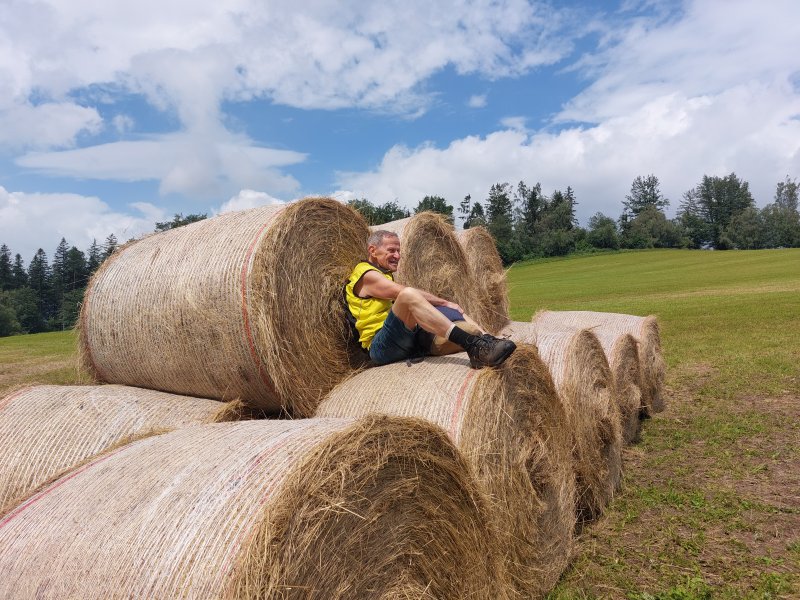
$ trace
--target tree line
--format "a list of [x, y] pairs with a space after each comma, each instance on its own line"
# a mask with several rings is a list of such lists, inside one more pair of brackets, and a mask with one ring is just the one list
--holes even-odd
[[[35, 333], [72, 328], [77, 321], [87, 284], [91, 276], [118, 247], [118, 239], [111, 233], [101, 245], [95, 239], [85, 252], [67, 243], [66, 239], [62, 238], [49, 262], [47, 254], [42, 248], [38, 249], [26, 267], [21, 255], [17, 253], [12, 257], [12, 250], [5, 244], [0, 245], [0, 337], [22, 333]], [[157, 222], [155, 231], [164, 231], [206, 218], [206, 214], [191, 214], [185, 217], [177, 213], [171, 221]]]
[[[457, 217], [464, 229], [482, 224], [492, 233], [499, 253], [505, 265], [524, 259], [567, 255], [571, 253], [607, 250], [655, 248], [754, 249], [785, 247], [800, 247], [800, 217], [798, 213], [798, 183], [788, 177], [777, 183], [773, 202], [758, 210], [747, 183], [733, 173], [722, 177], [705, 175], [697, 185], [684, 193], [675, 218], [669, 220], [664, 211], [671, 203], [661, 192], [659, 179], [655, 175], [637, 176], [632, 182], [630, 191], [621, 202], [623, 212], [616, 218], [598, 212], [590, 218], [587, 229], [579, 226], [575, 214], [577, 199], [571, 186], [545, 195], [540, 184], [530, 185], [521, 180], [515, 187], [508, 183], [498, 183], [491, 186], [487, 198], [482, 201], [474, 200], [468, 195], [455, 207], [439, 196], [424, 196], [412, 213], [430, 210], [443, 214], [453, 224]], [[411, 215], [411, 211], [402, 208], [394, 201], [377, 206], [362, 198], [347, 203], [365, 216], [370, 225], [377, 225]]]

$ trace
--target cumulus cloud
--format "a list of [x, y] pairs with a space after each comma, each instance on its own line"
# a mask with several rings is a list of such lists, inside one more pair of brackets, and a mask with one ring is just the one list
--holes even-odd
[[[154, 222], [166, 220], [162, 210], [148, 203], [135, 203], [129, 213], [112, 210], [105, 202], [96, 197], [62, 193], [35, 193], [9, 192], [0, 185], [0, 238], [15, 254], [19, 252], [27, 264], [39, 247], [43, 248], [50, 258], [62, 237], [85, 252], [94, 239], [101, 244], [111, 233], [121, 242], [154, 230]], [[35, 230], [36, 236], [30, 235]]]
[[398, 197], [405, 206], [412, 206], [426, 194], [442, 194], [453, 204], [469, 193], [475, 199], [485, 198], [492, 183], [541, 182], [546, 192], [572, 186], [577, 193], [579, 218], [584, 222], [597, 211], [618, 217], [622, 201], [636, 175], [656, 174], [675, 214], [683, 192], [695, 186], [704, 175], [724, 175], [734, 171], [748, 182], [760, 206], [772, 200], [776, 183], [786, 175], [800, 176], [800, 88], [797, 84], [800, 66], [795, 55], [787, 51], [795, 37], [796, 3], [778, 1], [768, 12], [748, 2], [689, 1], [679, 18], [634, 21], [609, 33], [599, 52], [583, 57], [576, 65], [592, 82], [555, 117], [553, 124], [539, 131], [527, 131], [522, 119], [504, 119], [504, 129], [483, 137], [466, 137], [441, 148], [428, 144], [413, 148], [398, 145], [387, 152], [378, 168], [365, 173], [339, 173], [338, 185], [380, 203]]
[[237, 194], [221, 205], [217, 212], [219, 214], [223, 213], [248, 209], [268, 205], [275, 205], [284, 204], [285, 202], [264, 192], [247, 189], [243, 189]]

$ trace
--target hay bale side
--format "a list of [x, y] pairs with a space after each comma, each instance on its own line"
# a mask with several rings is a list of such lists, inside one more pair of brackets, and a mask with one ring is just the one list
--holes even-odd
[[612, 332], [592, 330], [601, 344], [612, 371], [616, 398], [619, 410], [623, 443], [629, 445], [638, 442], [642, 424], [640, 416], [642, 404], [642, 393], [643, 383], [637, 343], [634, 337], [629, 334], [617, 334]]
[[363, 256], [368, 227], [358, 212], [330, 198], [309, 198], [282, 207], [271, 206], [230, 213], [148, 237], [122, 249], [95, 274], [88, 287], [81, 315], [80, 333], [85, 362], [100, 381], [156, 389], [179, 394], [227, 400], [239, 398], [257, 408], [277, 412], [284, 407], [303, 417], [310, 414], [323, 395], [350, 372], [341, 289], [352, 267]]
[[646, 417], [665, 409], [666, 403], [664, 388], [666, 365], [663, 356], [660, 337], [660, 330], [657, 318], [652, 315], [645, 317], [623, 314], [586, 311], [541, 311], [533, 317], [534, 322], [544, 324], [550, 322], [618, 334], [631, 333], [638, 343], [638, 350], [643, 382], [643, 412]]
[[365, 370], [339, 385], [319, 407], [317, 414], [327, 416], [360, 416], [373, 413], [421, 417], [443, 428], [451, 437], [470, 463], [490, 504], [511, 578], [518, 594], [524, 597], [539, 597], [552, 587], [568, 564], [573, 545], [575, 491], [565, 413], [555, 393], [549, 373], [533, 347], [521, 345], [500, 369], [471, 370], [465, 354], [431, 358], [408, 367], [403, 362]]
[[178, 396], [150, 390], [115, 385], [99, 386], [66, 386], [42, 385], [20, 389], [0, 401], [0, 514], [6, 512], [33, 492], [37, 487], [92, 457], [133, 439], [191, 425], [214, 421], [221, 405], [218, 401]]
[[485, 227], [477, 226], [458, 232], [457, 237], [462, 246], [473, 277], [477, 285], [477, 292], [479, 309], [476, 315], [476, 320], [482, 324], [486, 330], [492, 333], [497, 333], [510, 322], [508, 292], [505, 271], [493, 238]]
[[573, 437], [573, 460], [577, 486], [576, 513], [580, 524], [596, 519], [612, 499], [622, 480], [622, 439], [619, 410], [614, 397], [613, 376], [599, 340], [588, 330], [553, 331], [538, 329], [535, 324], [516, 323], [503, 331], [516, 341], [534, 343], [538, 348], [542, 359], [549, 368], [559, 395], [563, 402]]
[[[481, 310], [476, 283], [463, 249], [458, 241], [453, 227], [441, 214], [425, 211], [411, 217], [372, 227], [371, 230], [384, 229], [397, 233], [401, 242], [401, 257], [395, 281], [403, 285], [418, 288], [458, 304], [473, 318]], [[476, 319], [484, 327], [486, 326]]]
[[[616, 333], [599, 328], [592, 328], [592, 332], [600, 342], [613, 375], [614, 392], [613, 397], [618, 405], [623, 443], [632, 444], [638, 440], [641, 429], [642, 395], [643, 383], [637, 343], [633, 335]], [[533, 323], [516, 323], [509, 326], [506, 331], [510, 335], [519, 335], [523, 337], [536, 332], [550, 332], [569, 331], [578, 332], [581, 328], [563, 324], [555, 319], [546, 319], [538, 320], [534, 317]]]
[[440, 430], [417, 420], [377, 418], [360, 421], [323, 419], [236, 422], [192, 427], [142, 440], [110, 453], [61, 479], [0, 520], [0, 597], [103, 599], [113, 597], [137, 598], [398, 597], [403, 590], [422, 589], [428, 598], [504, 598], [504, 578], [484, 504], [461, 456]]

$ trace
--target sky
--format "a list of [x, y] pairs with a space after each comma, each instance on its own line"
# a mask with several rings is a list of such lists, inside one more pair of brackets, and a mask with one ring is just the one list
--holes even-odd
[[505, 0], [370, 2], [343, 0], [225, 0], [140, 0], [136, 3], [93, 0], [0, 0], [0, 240], [27, 263], [40, 246], [51, 257], [61, 238], [83, 250], [113, 234], [121, 241], [144, 234], [176, 213], [218, 213], [314, 195], [368, 199], [376, 205], [392, 200], [412, 210], [425, 195], [439, 195], [455, 206], [467, 195], [483, 201], [493, 183], [541, 183], [544, 194], [571, 186], [576, 193], [578, 219], [584, 226], [597, 211], [617, 219], [635, 176], [657, 175], [673, 217], [684, 194], [704, 177], [735, 173], [749, 184], [758, 207], [773, 201], [777, 182], [800, 177], [800, 3], [796, 0], [639, 0], [575, 1]]

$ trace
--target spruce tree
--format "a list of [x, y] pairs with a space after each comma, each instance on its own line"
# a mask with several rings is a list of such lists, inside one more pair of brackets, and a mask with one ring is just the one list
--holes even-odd
[[27, 286], [28, 280], [27, 273], [21, 256], [18, 252], [15, 256], [14, 262], [12, 268], [13, 289], [18, 289]]
[[0, 291], [6, 291], [14, 288], [14, 284], [12, 270], [11, 252], [6, 244], [2, 244], [0, 247]]

